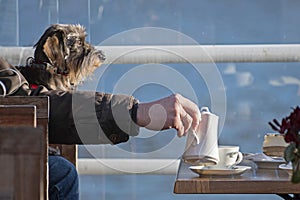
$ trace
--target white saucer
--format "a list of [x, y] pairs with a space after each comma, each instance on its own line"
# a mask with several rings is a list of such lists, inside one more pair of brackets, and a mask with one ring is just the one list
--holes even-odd
[[257, 166], [258, 168], [273, 169], [278, 169], [278, 166], [281, 164], [285, 163], [285, 162], [284, 158], [280, 157], [272, 157], [268, 156], [263, 153], [257, 153], [255, 154], [251, 154], [244, 156], [244, 159], [247, 160], [253, 161]]
[[224, 176], [233, 175], [237, 175], [241, 174], [250, 169], [252, 168], [248, 166], [237, 166], [230, 168], [217, 168], [205, 166], [190, 166], [189, 169], [196, 173], [200, 175], [215, 175]]
[[283, 159], [281, 160], [253, 160], [253, 161], [257, 166], [258, 168], [271, 169], [278, 169], [278, 166], [281, 164], [285, 163], [285, 160]]
[[279, 165], [279, 169], [286, 170], [290, 176], [293, 172], [292, 167], [292, 165], [290, 163], [288, 164], [283, 164]]

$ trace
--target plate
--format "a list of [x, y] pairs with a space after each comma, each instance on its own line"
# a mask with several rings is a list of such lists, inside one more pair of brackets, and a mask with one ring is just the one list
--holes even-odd
[[278, 169], [278, 166], [281, 164], [285, 163], [285, 162], [284, 158], [280, 157], [272, 157], [268, 156], [263, 153], [257, 153], [255, 154], [249, 154], [244, 156], [244, 159], [247, 160], [253, 161], [257, 166], [258, 168], [271, 169]]
[[246, 171], [251, 169], [251, 167], [247, 166], [235, 166], [231, 168], [217, 168], [206, 166], [190, 166], [189, 169], [196, 173], [200, 175], [216, 175], [223, 176], [234, 175], [238, 175], [243, 173]]
[[279, 165], [279, 169], [286, 170], [290, 176], [291, 175], [292, 175], [293, 172], [291, 164], [290, 163], [288, 164], [283, 164]]
[[285, 163], [285, 160], [283, 159], [281, 160], [253, 160], [253, 161], [257, 166], [258, 168], [271, 169], [278, 169], [279, 165]]

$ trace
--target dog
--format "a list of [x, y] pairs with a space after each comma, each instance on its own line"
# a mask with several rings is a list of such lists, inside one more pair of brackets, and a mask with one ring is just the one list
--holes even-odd
[[35, 45], [34, 58], [31, 57], [27, 59], [26, 66], [21, 66], [17, 67], [32, 87], [35, 87], [39, 85], [43, 85], [49, 90], [60, 90], [67, 91], [74, 90], [82, 81], [93, 73], [98, 66], [99, 68], [105, 59], [103, 51], [97, 49], [85, 40], [86, 36], [85, 28], [81, 25], [65, 24], [53, 24], [43, 34]]

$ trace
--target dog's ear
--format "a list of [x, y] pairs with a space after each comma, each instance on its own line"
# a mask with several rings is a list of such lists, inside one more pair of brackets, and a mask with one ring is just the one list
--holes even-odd
[[65, 34], [64, 29], [61, 25], [57, 24], [50, 26], [44, 33], [39, 40], [35, 45], [36, 48], [34, 53], [35, 61], [41, 63], [45, 63], [43, 62], [49, 63], [54, 66], [59, 67], [61, 71], [64, 71], [66, 66], [65, 62], [65, 58], [68, 54], [68, 48], [65, 47], [64, 40]]
[[52, 65], [59, 68], [60, 71], [65, 71], [66, 69], [65, 57], [63, 43], [57, 36], [56, 34], [51, 37], [48, 37], [44, 45], [43, 46], [43, 51]]

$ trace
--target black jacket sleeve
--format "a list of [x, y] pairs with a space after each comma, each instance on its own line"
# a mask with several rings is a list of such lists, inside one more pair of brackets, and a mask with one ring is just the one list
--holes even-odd
[[138, 134], [139, 128], [132, 119], [132, 114], [134, 113], [135, 105], [139, 102], [131, 96], [123, 95], [118, 95], [96, 92], [80, 92], [72, 93], [52, 90], [42, 93], [42, 95], [46, 95], [50, 97], [50, 104], [49, 139], [50, 143], [79, 144], [107, 144], [105, 143], [115, 144], [125, 142], [129, 139], [129, 136], [134, 136]]

